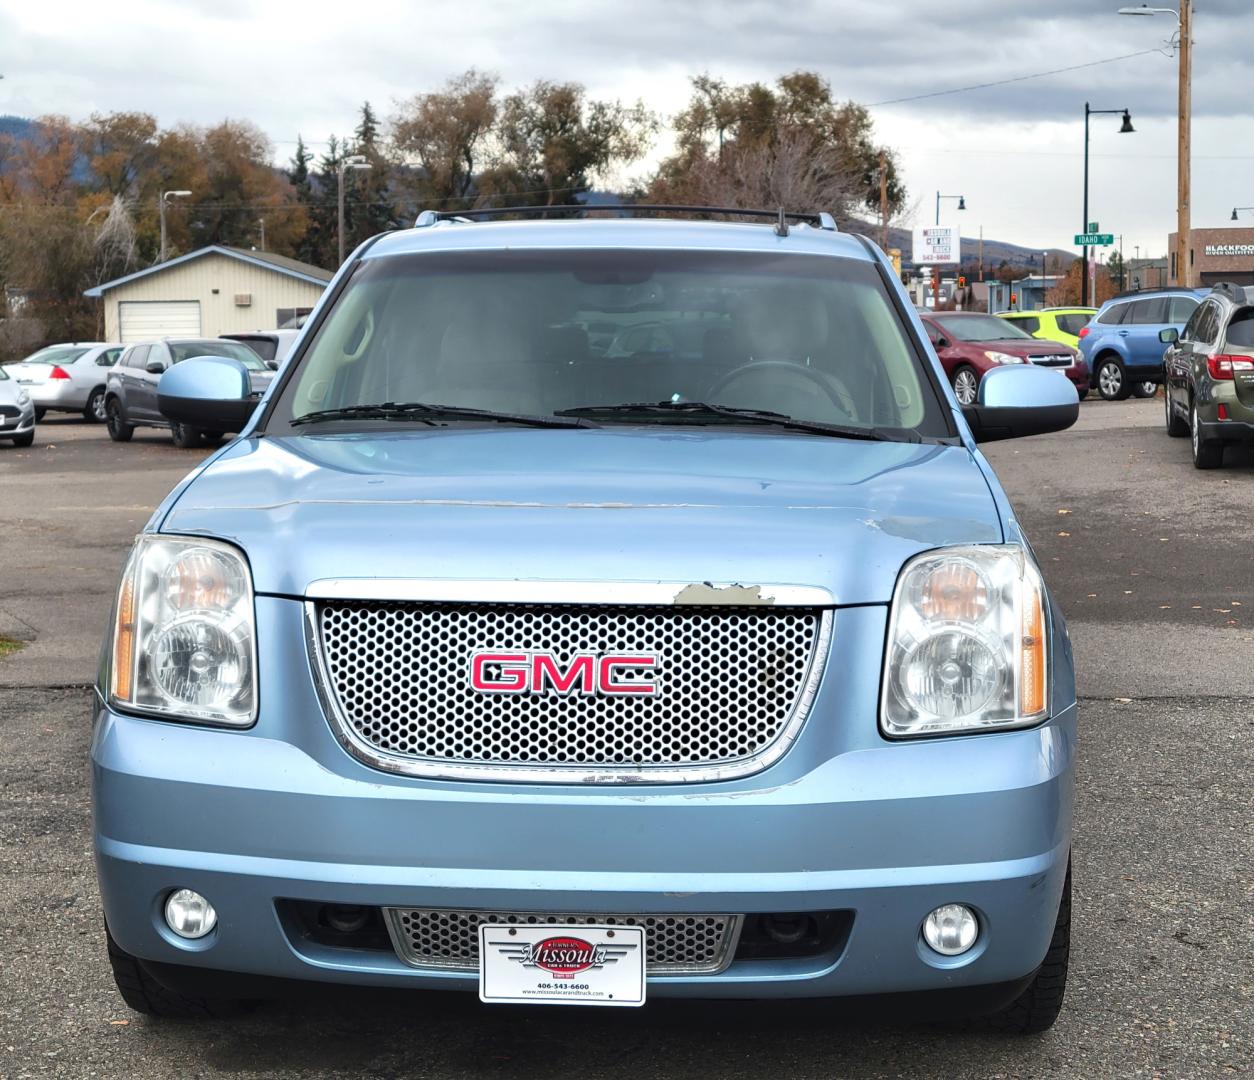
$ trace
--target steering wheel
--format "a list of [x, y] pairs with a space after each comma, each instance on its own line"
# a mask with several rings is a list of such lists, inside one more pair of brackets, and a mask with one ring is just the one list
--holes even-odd
[[847, 388], [839, 378], [822, 374], [802, 364], [784, 360], [754, 360], [740, 366], [722, 376], [708, 391], [708, 399], [717, 404], [717, 396], [730, 384], [742, 376], [757, 371], [777, 370], [801, 375], [821, 389], [830, 402], [851, 419], [857, 419], [857, 410], [852, 397]]

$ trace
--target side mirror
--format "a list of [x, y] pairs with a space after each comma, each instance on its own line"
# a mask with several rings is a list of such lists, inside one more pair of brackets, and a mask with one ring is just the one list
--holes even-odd
[[272, 359], [264, 361], [267, 367], [271, 370], [277, 371], [279, 367], [279, 361]]
[[168, 420], [209, 431], [238, 432], [245, 427], [259, 401], [253, 397], [248, 370], [239, 360], [226, 357], [205, 356], [188, 359], [170, 368], [160, 379], [157, 386], [159, 412]]
[[948, 348], [951, 344], [950, 340], [943, 336], [939, 336], [935, 342], [935, 348]]
[[1179, 341], [1180, 333], [1173, 326], [1159, 331], [1158, 337], [1161, 343], [1170, 345]]
[[166, 365], [159, 361], [152, 361], [147, 363], [145, 369], [148, 373], [160, 375], [166, 371]]
[[1073, 384], [1060, 372], [1029, 365], [991, 369], [980, 380], [977, 404], [963, 407], [963, 414], [977, 443], [1042, 434], [1066, 429], [1074, 424], [1079, 415], [1079, 397]]

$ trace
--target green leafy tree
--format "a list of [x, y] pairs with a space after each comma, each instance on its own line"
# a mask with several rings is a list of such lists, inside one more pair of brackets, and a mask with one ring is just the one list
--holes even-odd
[[577, 201], [577, 197], [589, 190], [594, 180], [606, 178], [612, 169], [637, 161], [647, 149], [657, 128], [657, 119], [640, 103], [627, 107], [618, 102], [589, 100], [582, 84], [541, 81], [504, 99], [498, 126], [503, 158], [491, 179], [490, 187], [518, 202], [537, 202], [553, 205]]

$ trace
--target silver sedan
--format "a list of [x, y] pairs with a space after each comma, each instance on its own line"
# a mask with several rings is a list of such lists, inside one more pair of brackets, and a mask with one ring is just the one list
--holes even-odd
[[106, 419], [104, 394], [107, 373], [120, 356], [123, 346], [109, 343], [74, 343], [48, 346], [5, 369], [30, 394], [39, 418], [48, 410], [79, 412], [90, 422], [102, 422]]
[[27, 391], [8, 375], [4, 367], [0, 367], [0, 441], [8, 440], [18, 447], [29, 447], [34, 441], [36, 419], [34, 405]]

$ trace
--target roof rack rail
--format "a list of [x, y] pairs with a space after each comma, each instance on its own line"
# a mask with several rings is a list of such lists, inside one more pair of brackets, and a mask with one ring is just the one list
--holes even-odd
[[685, 214], [695, 216], [712, 214], [769, 219], [776, 223], [776, 233], [787, 236], [787, 221], [806, 223], [826, 231], [837, 231], [834, 216], [826, 212], [789, 212], [781, 208], [774, 210], [733, 207], [641, 204], [562, 204], [547, 206], [494, 207], [452, 211], [422, 210], [415, 221], [415, 228], [431, 226], [440, 221], [455, 221], [467, 223], [479, 217], [498, 217], [519, 214], [547, 215], [554, 214], [568, 214], [575, 211]]

